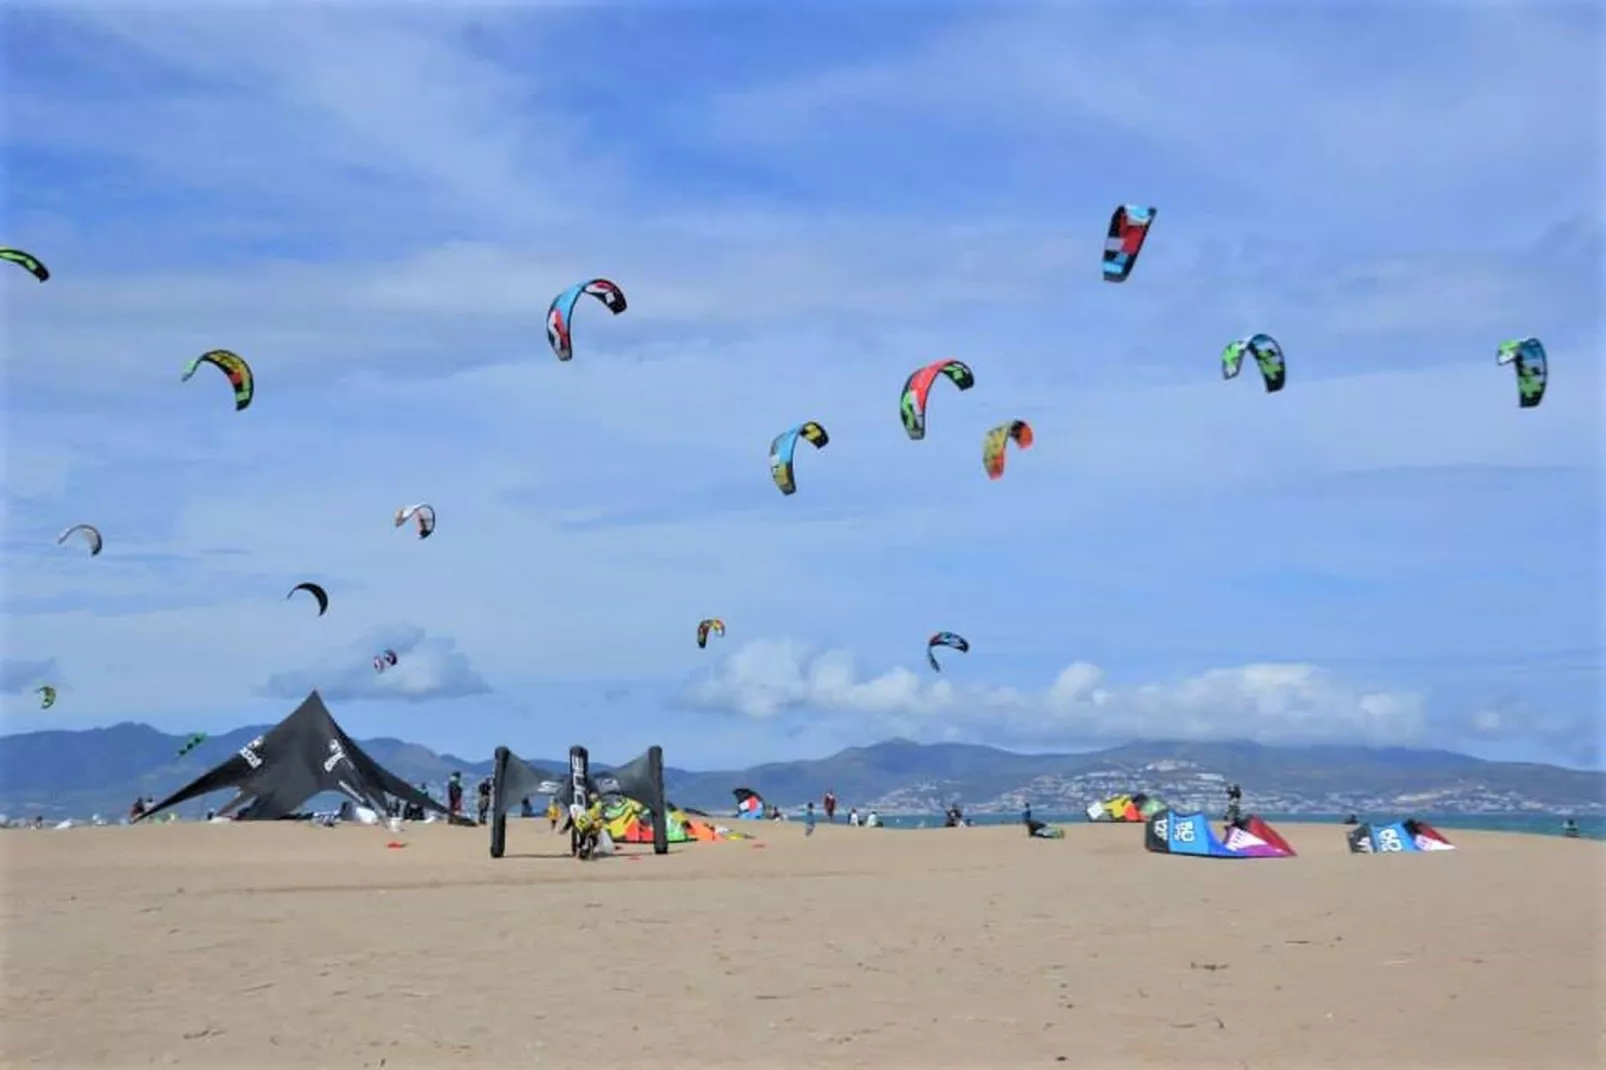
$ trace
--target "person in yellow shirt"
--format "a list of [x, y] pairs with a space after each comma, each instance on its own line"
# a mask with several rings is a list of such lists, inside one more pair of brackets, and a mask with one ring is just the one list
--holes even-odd
[[555, 797], [549, 799], [549, 804], [546, 810], [546, 815], [549, 821], [550, 826], [553, 831], [557, 830], [559, 819], [562, 814]]
[[600, 795], [594, 791], [587, 794], [587, 801], [589, 805], [582, 807], [578, 801], [571, 804], [570, 819], [569, 824], [576, 835], [576, 854], [579, 859], [588, 859], [597, 843], [604, 821]]

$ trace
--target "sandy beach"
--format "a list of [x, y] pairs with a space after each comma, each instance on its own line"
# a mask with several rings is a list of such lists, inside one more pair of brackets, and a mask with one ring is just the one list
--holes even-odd
[[513, 822], [506, 859], [490, 860], [483, 831], [430, 826], [403, 831], [289, 824], [180, 825], [4, 833], [4, 1066], [387, 1067], [1030, 1067], [1577, 1067], [1599, 1065], [1603, 1042], [1600, 916], [1606, 844], [1463, 832], [1453, 854], [1350, 857], [1338, 826], [1281, 825], [1301, 857], [1266, 861], [1201, 860], [1145, 854], [1139, 827], [1071, 827], [1064, 841], [1029, 841], [1018, 828], [899, 831], [763, 824], [758, 838], [575, 863], [543, 822]]

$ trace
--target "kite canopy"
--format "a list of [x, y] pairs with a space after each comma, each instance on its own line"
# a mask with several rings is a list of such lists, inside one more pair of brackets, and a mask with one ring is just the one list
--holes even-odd
[[787, 496], [796, 492], [794, 458], [797, 442], [800, 437], [812, 444], [817, 449], [822, 449], [830, 442], [828, 433], [821, 423], [810, 420], [784, 431], [773, 440], [770, 449], [770, 461], [772, 477], [780, 491]]
[[236, 412], [248, 408], [254, 396], [254, 375], [248, 363], [237, 354], [229, 350], [220, 349], [207, 352], [189, 362], [181, 375], [181, 381], [189, 381], [203, 363], [215, 366], [225, 375], [234, 393]]
[[710, 634], [724, 637], [726, 633], [726, 626], [720, 618], [709, 618], [701, 621], [697, 626], [696, 639], [699, 649], [706, 648]]
[[1531, 338], [1501, 342], [1496, 363], [1513, 365], [1516, 371], [1520, 408], [1536, 408], [1542, 401], [1548, 381], [1548, 360], [1544, 346], [1539, 339]]
[[1087, 820], [1095, 822], [1116, 822], [1141, 823], [1167, 807], [1165, 802], [1157, 796], [1136, 792], [1119, 794], [1098, 802], [1090, 803], [1086, 809]]
[[255, 820], [274, 820], [292, 813], [311, 797], [324, 792], [339, 792], [356, 803], [382, 814], [387, 811], [387, 796], [445, 814], [444, 807], [377, 764], [335, 722], [316, 690], [311, 693], [289, 716], [218, 765], [143, 813], [139, 821], [186, 801], [231, 787], [239, 793], [223, 810], [232, 810], [251, 799], [240, 817]]
[[985, 434], [983, 445], [983, 457], [984, 467], [990, 479], [996, 480], [1002, 477], [1006, 462], [1006, 447], [1009, 441], [1015, 441], [1018, 451], [1030, 448], [1034, 442], [1034, 432], [1028, 423], [1022, 420], [1013, 420], [994, 427]]
[[409, 520], [414, 520], [419, 539], [426, 539], [434, 532], [436, 525], [436, 514], [432, 506], [427, 503], [418, 503], [397, 509], [394, 515], [394, 526], [399, 528]]
[[915, 370], [907, 378], [900, 395], [900, 414], [907, 436], [912, 440], [921, 440], [925, 437], [926, 411], [930, 392], [938, 377], [946, 377], [960, 391], [967, 391], [974, 386], [974, 375], [969, 366], [957, 360], [942, 359]]
[[1408, 853], [1451, 850], [1456, 849], [1443, 834], [1425, 822], [1415, 819], [1406, 819], [1384, 824], [1359, 824], [1346, 834], [1350, 853]]
[[742, 819], [760, 819], [764, 816], [765, 804], [763, 797], [757, 792], [747, 787], [734, 788], [732, 793], [736, 800], [737, 810], [737, 816]]
[[1151, 852], [1185, 856], [1219, 858], [1281, 858], [1294, 856], [1295, 852], [1284, 838], [1258, 816], [1250, 815], [1225, 827], [1219, 838], [1203, 813], [1180, 813], [1166, 807], [1149, 817], [1145, 829], [1145, 848]]
[[1286, 360], [1281, 346], [1275, 339], [1265, 333], [1258, 333], [1229, 343], [1222, 353], [1223, 379], [1231, 379], [1237, 377], [1246, 356], [1252, 357], [1260, 370], [1267, 393], [1279, 392], [1286, 383]]
[[947, 631], [941, 631], [931, 636], [928, 641], [926, 652], [928, 663], [933, 671], [941, 672], [941, 667], [934, 655], [934, 649], [940, 646], [954, 649], [962, 653], [969, 653], [970, 645], [966, 639], [955, 633]]
[[[583, 800], [588, 792], [633, 799], [655, 815], [665, 815], [667, 807], [663, 782], [662, 748], [654, 745], [633, 761], [613, 769], [592, 773], [587, 748], [576, 746], [570, 749], [568, 773], [554, 773], [532, 765], [504, 746], [496, 748], [492, 776], [493, 788], [490, 854], [494, 858], [504, 857], [507, 814], [524, 798], [534, 795], [550, 795], [561, 808]], [[654, 844], [654, 854], [667, 854], [666, 822], [658, 821]]]
[[587, 281], [573, 284], [555, 297], [549, 307], [547, 318], [547, 331], [549, 343], [559, 361], [567, 361], [573, 358], [572, 325], [575, 306], [582, 294], [593, 296], [615, 315], [623, 313], [629, 305], [622, 289], [615, 283], [605, 278], [594, 278]]
[[59, 534], [57, 540], [58, 545], [64, 544], [68, 538], [77, 533], [81, 533], [89, 549], [90, 556], [96, 556], [100, 554], [104, 545], [102, 533], [93, 524], [80, 523], [68, 527]]
[[1153, 206], [1120, 205], [1114, 210], [1109, 224], [1102, 265], [1104, 281], [1115, 283], [1124, 282], [1131, 274], [1157, 211]]
[[50, 277], [50, 272], [38, 258], [23, 250], [14, 248], [0, 248], [0, 261], [9, 262], [16, 264], [31, 274], [41, 283], [47, 281]]

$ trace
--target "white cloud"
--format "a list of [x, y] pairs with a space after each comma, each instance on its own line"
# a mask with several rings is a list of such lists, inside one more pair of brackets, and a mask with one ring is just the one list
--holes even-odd
[[689, 706], [767, 720], [791, 712], [840, 716], [918, 738], [975, 738], [988, 741], [1045, 744], [1141, 739], [1252, 739], [1263, 742], [1333, 741], [1387, 743], [1422, 741], [1427, 725], [1421, 695], [1357, 689], [1343, 684], [1318, 667], [1304, 664], [1255, 664], [1211, 670], [1173, 683], [1150, 683], [1128, 688], [1106, 686], [1101, 668], [1078, 660], [1062, 670], [1046, 690], [1030, 693], [1009, 687], [960, 684], [899, 666], [875, 676], [860, 676], [851, 654], [841, 650], [818, 652], [791, 640], [753, 640], [721, 661], [716, 668], [687, 686], [682, 699]]
[[[306, 668], [273, 674], [258, 691], [273, 698], [298, 699], [316, 688], [327, 701], [388, 700], [415, 703], [441, 699], [452, 699], [488, 693], [491, 689], [450, 637], [427, 637], [423, 629], [410, 624], [373, 629], [363, 638], [330, 651]], [[387, 648], [398, 654], [398, 663], [382, 672], [376, 671], [371, 660]]]

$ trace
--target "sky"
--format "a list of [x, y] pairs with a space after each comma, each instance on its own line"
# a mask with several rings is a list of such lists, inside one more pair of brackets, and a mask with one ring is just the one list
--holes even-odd
[[[585, 742], [600, 760], [624, 760], [659, 742], [670, 765], [716, 769], [818, 755], [895, 736], [1042, 751], [1168, 738], [1418, 745], [1598, 767], [1602, 744], [1603, 22], [1593, 4], [992, 4], [859, 2], [803, 5], [66, 3], [6, 5], [2, 243], [38, 254], [54, 273], [46, 285], [0, 263], [4, 358], [3, 725], [7, 732], [143, 721], [174, 734], [274, 722], [315, 686], [355, 737], [395, 736], [475, 759], [501, 744], [533, 757]], [[924, 441], [910, 441], [897, 415], [907, 373], [944, 357], [970, 364], [974, 389], [934, 388]], [[568, 363], [545, 340], [546, 304], [568, 284], [602, 276], [628, 295], [622, 316], [583, 297]], [[1159, 208], [1130, 280], [1103, 283], [1099, 264], [1111, 211], [1124, 202]], [[1497, 344], [1530, 335], [1546, 343], [1553, 377], [1542, 406], [1524, 411]], [[1287, 352], [1287, 388], [1269, 395], [1254, 370], [1224, 381], [1221, 348], [1262, 331]], [[828, 447], [799, 449], [793, 497], [769, 479], [770, 438], [811, 418], [830, 430]], [[257, 395], [242, 413], [215, 367], [180, 381], [189, 359], [221, 346], [252, 363]], [[1037, 440], [991, 482], [980, 464], [985, 430], [1025, 418]], [[428, 541], [391, 522], [397, 507], [430, 502], [439, 526]], [[972, 644], [926, 667], [926, 638], [943, 629]], [[100, 556], [58, 533], [80, 522], [105, 533]], [[328, 615], [289, 589], [305, 580], [328, 588]], [[717, 615], [729, 630], [698, 650], [696, 622]]]

